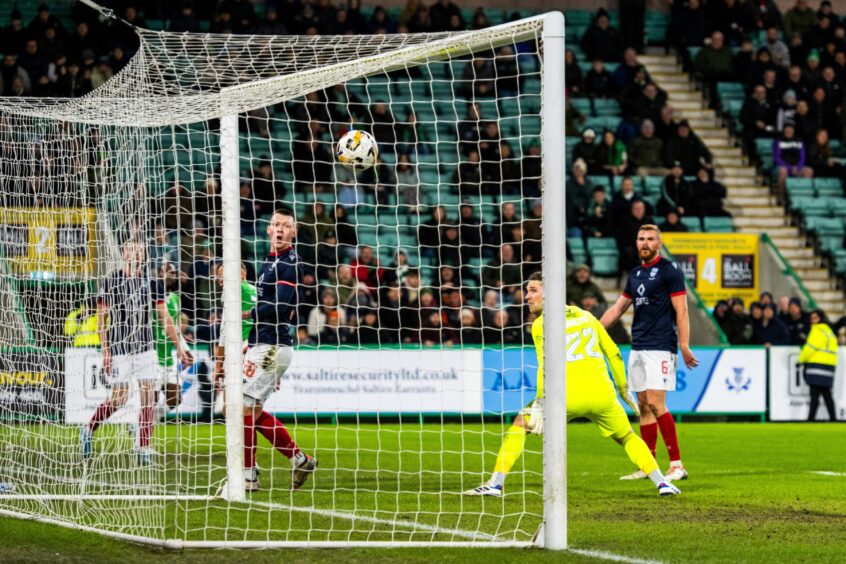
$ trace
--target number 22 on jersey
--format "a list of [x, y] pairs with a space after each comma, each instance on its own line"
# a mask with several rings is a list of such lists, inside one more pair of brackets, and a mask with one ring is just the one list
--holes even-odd
[[566, 362], [582, 360], [585, 356], [597, 358], [603, 358], [596, 347], [597, 341], [597, 337], [593, 328], [589, 327], [566, 335]]

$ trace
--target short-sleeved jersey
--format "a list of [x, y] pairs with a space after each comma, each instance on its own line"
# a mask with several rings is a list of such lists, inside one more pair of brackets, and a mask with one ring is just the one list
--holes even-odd
[[108, 308], [109, 321], [106, 332], [108, 350], [113, 355], [136, 354], [154, 349], [151, 310], [155, 304], [164, 301], [164, 292], [161, 282], [152, 281], [145, 275], [127, 277], [121, 269], [110, 274], [103, 280], [98, 297], [98, 303]]
[[272, 253], [266, 258], [259, 273], [256, 287], [257, 301], [251, 317], [255, 325], [249, 335], [249, 345], [265, 344], [291, 346], [293, 342], [292, 324], [296, 322], [297, 296], [297, 285], [301, 277], [302, 265], [296, 252], [292, 246], [278, 254]]
[[[176, 362], [174, 354], [175, 347], [168, 337], [164, 329], [164, 325], [157, 312], [154, 314], [153, 329], [159, 366], [172, 367]], [[177, 328], [180, 322], [179, 319], [181, 311], [181, 302], [179, 294], [175, 292], [167, 293], [165, 301], [167, 311]]]
[[634, 268], [629, 274], [623, 296], [633, 301], [634, 315], [632, 326], [632, 350], [642, 350], [666, 351], [676, 354], [678, 347], [678, 330], [671, 298], [677, 296], [686, 294], [684, 275], [677, 265], [660, 256], [651, 262]]
[[[614, 381], [621, 387], [626, 381], [625, 369], [619, 349], [599, 322], [592, 314], [575, 306], [566, 306], [565, 322], [566, 328], [566, 374], [568, 391], [582, 389], [586, 391], [607, 390], [613, 393], [613, 388], [609, 379], [605, 360], [607, 357]], [[544, 368], [543, 345], [544, 341], [543, 326], [543, 314], [532, 323], [532, 335], [538, 362], [537, 397], [542, 399], [544, 392], [543, 382]]]
[[[257, 290], [254, 285], [245, 281], [241, 281], [241, 309], [242, 313], [250, 312], [257, 304]], [[242, 318], [242, 342], [247, 340], [255, 324], [252, 318]], [[225, 330], [222, 326], [218, 342], [218, 346], [224, 346], [225, 342]]]

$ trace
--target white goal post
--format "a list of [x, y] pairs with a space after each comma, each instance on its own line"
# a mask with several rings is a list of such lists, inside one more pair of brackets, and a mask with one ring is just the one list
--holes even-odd
[[[567, 549], [567, 514], [564, 322], [566, 265], [565, 250], [564, 17], [551, 13], [462, 33], [337, 36], [246, 36], [159, 32], [135, 28], [140, 48], [124, 69], [82, 99], [0, 98], [0, 371], [18, 375], [0, 384], [0, 513], [170, 548], [470, 546], [540, 546]], [[296, 247], [306, 268], [302, 287], [297, 318], [294, 363], [265, 409], [282, 420], [301, 449], [314, 453], [321, 465], [304, 489], [291, 492], [289, 462], [270, 446], [279, 430], [258, 435], [260, 492], [245, 492], [242, 350], [246, 309], [243, 279], [254, 281], [267, 251], [267, 215], [280, 204], [295, 209], [300, 226]], [[140, 307], [165, 333], [147, 344], [159, 353], [155, 377], [160, 421], [145, 428], [144, 384], [128, 384], [127, 400], [93, 427], [90, 422], [119, 388], [104, 369], [100, 340], [120, 316], [109, 309], [106, 279], [129, 268], [135, 243], [143, 249], [143, 270], [155, 299]], [[542, 266], [544, 283], [545, 435], [529, 439], [503, 499], [464, 498], [460, 492], [487, 478], [510, 418], [532, 399], [534, 352], [526, 339], [527, 315], [520, 290], [528, 273]], [[345, 129], [371, 127], [382, 154], [375, 170], [356, 174], [323, 157]], [[214, 409], [213, 356], [222, 330], [226, 426]], [[158, 307], [165, 302], [182, 345], [194, 352], [194, 365], [180, 370]], [[168, 381], [180, 388], [182, 405], [164, 405]], [[124, 330], [142, 339], [141, 320], [129, 315]], [[83, 429], [93, 433], [93, 453], [81, 457]], [[459, 243], [468, 224], [480, 234], [478, 244]], [[426, 223], [441, 210], [454, 222]], [[379, 267], [365, 264], [365, 247], [374, 253]], [[461, 223], [466, 207], [476, 223]], [[321, 325], [313, 335], [310, 311]], [[108, 18], [111, 12], [82, 0]]]

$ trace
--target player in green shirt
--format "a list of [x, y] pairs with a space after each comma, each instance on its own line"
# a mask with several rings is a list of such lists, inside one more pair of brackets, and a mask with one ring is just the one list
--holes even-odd
[[[254, 285], [246, 281], [247, 270], [246, 266], [243, 262], [241, 265], [241, 300], [242, 322], [242, 341], [246, 341], [253, 327], [254, 323], [251, 317], [250, 313], [257, 303], [257, 293]], [[218, 343], [214, 346], [215, 369], [215, 381], [219, 390], [222, 389], [224, 350], [224, 331], [221, 329]], [[223, 262], [217, 264], [215, 272], [218, 285], [222, 290], [224, 270]]]
[[[181, 384], [179, 376], [179, 366], [175, 357], [176, 349], [172, 342], [166, 337], [163, 324], [157, 315], [153, 318], [153, 330], [160, 373], [165, 395], [165, 411], [175, 408], [181, 401]], [[181, 334], [178, 330], [180, 326], [181, 302], [178, 292], [174, 291], [178, 286], [179, 272], [175, 264], [171, 262], [165, 262], [160, 269], [160, 274], [166, 294], [165, 301], [166, 309], [182, 340]], [[183, 341], [182, 347], [187, 350], [187, 344]]]

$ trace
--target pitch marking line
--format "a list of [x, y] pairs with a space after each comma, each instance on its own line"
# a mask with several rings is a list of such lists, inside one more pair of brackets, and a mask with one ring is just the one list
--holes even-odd
[[570, 548], [566, 551], [576, 554], [589, 557], [616, 562], [620, 562], [628, 564], [661, 564], [660, 561], [636, 558], [634, 558], [609, 552], [592, 550]]
[[820, 475], [824, 476], [839, 477], [846, 477], [846, 472], [819, 471], [808, 471], [808, 473]]
[[437, 534], [444, 534], [477, 541], [496, 541], [498, 537], [486, 533], [438, 527], [419, 523], [385, 519], [340, 511], [314, 508], [310, 507], [300, 507], [277, 503], [254, 501], [249, 501], [248, 504], [277, 510], [303, 512], [333, 518], [347, 519], [353, 521], [360, 521], [375, 524], [387, 525], [393, 527], [407, 528]]

